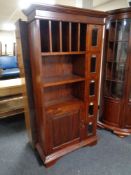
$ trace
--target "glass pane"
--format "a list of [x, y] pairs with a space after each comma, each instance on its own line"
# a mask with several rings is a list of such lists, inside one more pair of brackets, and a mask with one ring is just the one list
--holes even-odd
[[109, 41], [114, 41], [115, 39], [115, 32], [116, 22], [114, 21], [110, 23], [108, 27], [109, 29]]
[[114, 42], [109, 42], [108, 47], [108, 56], [107, 54], [108, 60], [112, 60], [113, 58], [113, 52], [114, 46]]
[[93, 95], [95, 95], [95, 81], [93, 79], [90, 83], [90, 91], [89, 89], [90, 93], [88, 93], [92, 96]]
[[122, 39], [126, 41], [128, 41], [129, 37], [130, 28], [130, 24], [129, 20], [124, 20], [123, 23], [123, 38]]
[[127, 58], [127, 55], [128, 43], [121, 43], [120, 57], [120, 61], [122, 62], [126, 62]]
[[93, 133], [93, 123], [91, 122], [90, 121], [87, 127], [87, 131], [88, 135], [92, 135]]
[[96, 55], [92, 55], [91, 59], [90, 68], [90, 72], [96, 72]]
[[113, 78], [112, 76], [113, 80], [118, 80], [123, 81], [124, 80], [125, 70], [125, 64], [120, 63], [122, 64], [118, 63], [120, 64], [117, 63], [114, 63], [113, 66]]
[[95, 27], [92, 31], [92, 46], [97, 46], [97, 41], [98, 29], [96, 28]]
[[111, 89], [111, 96], [115, 98], [121, 98], [123, 94], [123, 83], [117, 82], [112, 82]]
[[116, 34], [117, 34], [116, 40], [122, 40], [123, 31], [123, 27], [121, 26], [123, 26], [123, 22], [122, 21], [118, 21], [120, 22], [117, 22], [117, 30]]
[[106, 81], [105, 86], [105, 94], [106, 96], [110, 96], [110, 93], [111, 81]]
[[95, 104], [91, 103], [89, 105], [88, 113], [89, 115], [93, 115], [94, 111], [94, 105]]
[[131, 102], [131, 86], [130, 89], [129, 98], [129, 102]]
[[117, 42], [115, 45], [115, 58], [114, 56], [115, 61], [126, 62], [127, 57], [127, 53], [128, 43], [126, 42]]
[[110, 62], [109, 61], [106, 65], [106, 78], [108, 79], [112, 79], [112, 63]]
[[128, 41], [129, 34], [130, 26], [129, 20], [123, 19], [125, 20], [119, 21], [117, 23], [117, 35], [116, 39], [119, 41]]

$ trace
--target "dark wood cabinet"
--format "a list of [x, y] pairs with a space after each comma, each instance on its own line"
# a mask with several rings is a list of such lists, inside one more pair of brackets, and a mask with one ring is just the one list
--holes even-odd
[[98, 123], [98, 125], [105, 128], [110, 129], [115, 133], [120, 136], [130, 135], [131, 133], [131, 98], [131, 77], [130, 79], [131, 73], [131, 18], [131, 8], [126, 8], [128, 9], [125, 9], [110, 11], [106, 23], [107, 23], [106, 28], [106, 33], [105, 52], [103, 78], [103, 89], [104, 94], [102, 98], [103, 105], [102, 106], [103, 110], [102, 114]]
[[[32, 5], [30, 8], [24, 11], [28, 18], [28, 23], [24, 21], [24, 25], [28, 28], [29, 48], [30, 56], [23, 59], [30, 62], [31, 66], [31, 73], [33, 89], [32, 94], [34, 98], [34, 110], [36, 115], [35, 120], [36, 120], [35, 125], [36, 134], [35, 141], [35, 147], [39, 153], [45, 165], [49, 166], [55, 162], [60, 157], [74, 150], [87, 145], [93, 145], [97, 142], [96, 127], [98, 104], [98, 94], [100, 65], [101, 61], [102, 39], [105, 13], [77, 8], [60, 6], [50, 6], [46, 5], [42, 6], [38, 5]], [[22, 28], [23, 22], [19, 20], [19, 28]], [[24, 68], [28, 70], [28, 67]], [[27, 85], [28, 81], [26, 81]]]

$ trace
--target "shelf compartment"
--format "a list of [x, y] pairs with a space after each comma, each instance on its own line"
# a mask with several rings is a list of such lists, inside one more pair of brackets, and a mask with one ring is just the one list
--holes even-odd
[[65, 84], [69, 84], [70, 83], [84, 81], [85, 79], [86, 78], [75, 75], [67, 75], [63, 76], [59, 76], [53, 77], [49, 77], [45, 79], [44, 80], [44, 87], [55, 86]]
[[56, 21], [52, 21], [51, 23], [51, 27], [52, 39], [52, 52], [55, 52], [60, 51], [60, 31], [61, 33], [60, 28], [60, 22]]
[[48, 86], [60, 84], [70, 83], [80, 81], [84, 81], [85, 77], [85, 55], [57, 55], [55, 56], [43, 56], [42, 62], [43, 78], [43, 82], [44, 86]]
[[80, 51], [85, 51], [86, 49], [86, 34], [87, 28], [87, 24], [81, 23], [80, 26]]
[[46, 20], [41, 20], [40, 23], [40, 28], [41, 42], [41, 48], [42, 52], [47, 52], [52, 51], [51, 45], [51, 41], [50, 28], [50, 23], [51, 25], [50, 21]]
[[85, 93], [85, 82], [76, 82], [78, 83], [66, 84], [60, 85], [48, 87], [44, 88], [44, 92], [45, 106], [49, 106], [61, 103], [69, 103], [69, 102], [73, 104], [73, 102], [80, 101], [84, 101], [85, 97], [84, 95]]
[[78, 40], [80, 39], [78, 35], [78, 23], [72, 23], [71, 26], [71, 50], [74, 51], [78, 51], [78, 43], [79, 41]]
[[96, 81], [95, 80], [91, 80], [89, 86], [89, 96], [94, 96], [95, 94], [96, 85]]
[[69, 48], [70, 44], [70, 36], [69, 32], [70, 34], [69, 29], [69, 22], [62, 22], [62, 50], [65, 51], [65, 52], [70, 50], [70, 46]]
[[75, 103], [82, 103], [82, 100], [79, 99], [72, 96], [68, 97], [65, 97], [61, 98], [48, 101], [45, 102], [45, 107], [49, 107], [54, 106], [59, 104], [64, 105], [68, 105], [66, 104], [70, 105], [69, 104], [71, 105]]

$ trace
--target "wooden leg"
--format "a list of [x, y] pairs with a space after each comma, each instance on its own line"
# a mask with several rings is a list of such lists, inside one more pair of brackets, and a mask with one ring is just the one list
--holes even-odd
[[52, 161], [47, 163], [44, 163], [45, 167], [48, 168], [52, 166], [56, 163], [58, 159], [56, 159]]
[[89, 145], [89, 146], [93, 146], [97, 144], [97, 140], [95, 141], [90, 144]]
[[114, 131], [112, 132], [118, 136], [118, 137], [123, 138], [127, 136], [127, 135], [120, 133], [116, 131]]

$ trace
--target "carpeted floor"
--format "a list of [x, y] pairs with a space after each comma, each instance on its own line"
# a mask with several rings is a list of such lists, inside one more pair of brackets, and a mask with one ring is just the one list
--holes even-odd
[[28, 143], [28, 141], [25, 129], [24, 118], [11, 118], [9, 119], [0, 120], [0, 175], [131, 175], [131, 137], [127, 137], [123, 139], [117, 137], [109, 132], [102, 130], [98, 130], [98, 134], [100, 139], [97, 145], [93, 147], [85, 147], [69, 154], [65, 156], [58, 160], [56, 164], [50, 168], [47, 169], [39, 163], [31, 147]]

